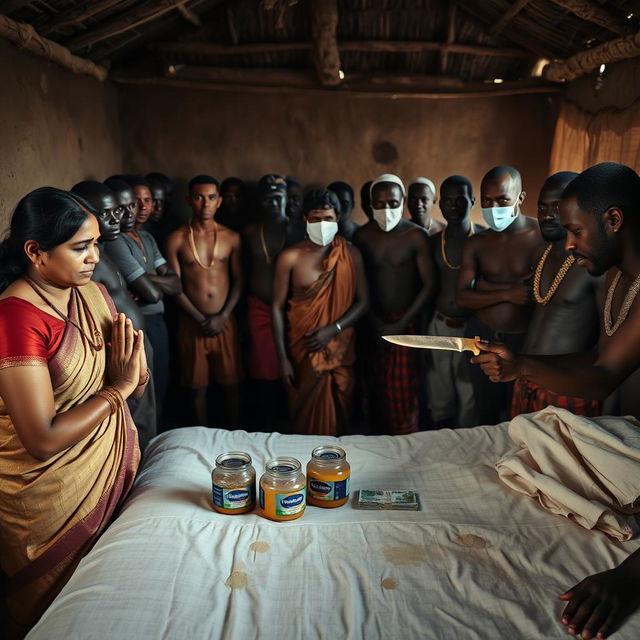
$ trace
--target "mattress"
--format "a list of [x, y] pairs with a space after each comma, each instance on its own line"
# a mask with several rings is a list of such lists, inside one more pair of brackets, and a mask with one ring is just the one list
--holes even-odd
[[[615, 566], [640, 545], [636, 539], [622, 544], [542, 510], [535, 500], [509, 490], [498, 479], [494, 463], [513, 447], [504, 425], [420, 433], [404, 436], [347, 436], [342, 438], [251, 433], [194, 427], [173, 430], [156, 437], [149, 446], [134, 487], [121, 512], [80, 565], [66, 586], [28, 636], [29, 640], [126, 638], [225, 639], [366, 639], [567, 638], [559, 619], [564, 605], [557, 596], [585, 576]], [[278, 524], [253, 513], [229, 516], [212, 511], [211, 472], [216, 455], [233, 449], [250, 453], [259, 477], [268, 458], [293, 455], [306, 465], [314, 446], [337, 443], [345, 449], [352, 468], [352, 496], [361, 488], [418, 490], [422, 507], [417, 511], [366, 511], [355, 508], [353, 500], [335, 510], [308, 506], [303, 518]], [[640, 615], [636, 614], [614, 635], [621, 640], [640, 639]]]

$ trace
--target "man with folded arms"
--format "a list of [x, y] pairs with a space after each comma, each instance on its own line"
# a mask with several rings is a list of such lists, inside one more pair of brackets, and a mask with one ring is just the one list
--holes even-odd
[[[288, 389], [290, 412], [295, 433], [341, 435], [347, 430], [354, 383], [353, 366], [355, 358], [353, 325], [364, 312], [368, 303], [366, 281], [360, 252], [341, 236], [337, 235], [340, 203], [332, 190], [312, 190], [304, 200], [303, 211], [307, 234], [305, 239], [282, 252], [277, 260], [272, 310], [274, 334], [282, 379]], [[288, 329], [285, 341], [285, 306]]]
[[[479, 365], [492, 382], [503, 382], [523, 378], [557, 393], [602, 401], [640, 366], [640, 299], [636, 296], [640, 290], [640, 176], [628, 166], [606, 161], [585, 170], [565, 188], [560, 205], [560, 221], [567, 233], [565, 247], [592, 276], [606, 275], [605, 286], [606, 291], [598, 349], [579, 353], [551, 356], [513, 355], [506, 346], [477, 342], [485, 352], [471, 360]], [[640, 549], [616, 568], [588, 577], [559, 597], [568, 603], [562, 615], [562, 622], [571, 634], [581, 634], [582, 639], [605, 638], [616, 630], [624, 618], [640, 606]]]

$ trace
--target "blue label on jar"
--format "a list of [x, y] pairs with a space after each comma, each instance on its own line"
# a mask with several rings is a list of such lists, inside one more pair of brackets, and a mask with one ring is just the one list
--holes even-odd
[[215, 506], [226, 509], [237, 509], [247, 507], [252, 505], [254, 501], [254, 490], [253, 486], [240, 487], [231, 489], [228, 489], [213, 485], [213, 501]]
[[326, 482], [314, 479], [309, 481], [309, 491], [311, 496], [317, 500], [326, 500], [328, 501], [339, 500], [349, 496], [349, 492], [350, 478], [339, 481], [330, 481]]
[[264, 510], [264, 492], [262, 488], [262, 486], [260, 486], [259, 489], [259, 505], [262, 510]]
[[293, 515], [299, 513], [305, 509], [306, 505], [306, 489], [302, 489], [301, 491], [288, 494], [276, 494], [276, 515]]

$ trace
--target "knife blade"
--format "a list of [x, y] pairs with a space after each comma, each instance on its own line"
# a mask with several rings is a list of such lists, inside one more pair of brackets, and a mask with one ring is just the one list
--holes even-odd
[[386, 335], [381, 337], [391, 343], [406, 347], [443, 350], [450, 350], [460, 352], [468, 350], [473, 352], [476, 356], [480, 354], [480, 351], [476, 345], [474, 339], [468, 338], [415, 335]]

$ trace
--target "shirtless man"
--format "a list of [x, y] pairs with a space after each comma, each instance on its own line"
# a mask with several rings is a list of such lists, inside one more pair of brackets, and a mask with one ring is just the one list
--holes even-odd
[[[104, 184], [94, 181], [85, 181], [75, 185], [70, 191], [80, 196], [92, 205], [97, 212], [100, 234], [98, 245], [100, 252], [100, 260], [95, 266], [91, 279], [104, 285], [112, 299], [118, 312], [124, 313], [131, 320], [135, 330], [145, 329], [144, 318], [140, 309], [129, 293], [123, 277], [115, 264], [106, 253], [105, 244], [116, 240], [120, 233], [120, 220], [125, 208], [119, 205], [113, 192]], [[149, 380], [144, 392], [139, 398], [128, 397], [127, 403], [138, 432], [139, 446], [143, 452], [150, 439], [157, 434], [155, 399], [153, 380]], [[145, 331], [145, 350], [148, 362], [152, 362], [153, 351]]]
[[[465, 176], [453, 175], [446, 179], [440, 187], [440, 209], [448, 225], [430, 237], [431, 247], [439, 277], [439, 290], [435, 305], [435, 312], [427, 328], [427, 335], [454, 337], [464, 337], [467, 320], [470, 314], [469, 310], [461, 308], [456, 304], [456, 289], [461, 263], [463, 246], [468, 238], [485, 228], [470, 221], [470, 214], [475, 202], [471, 182]], [[477, 425], [476, 407], [468, 360], [463, 354], [451, 351], [434, 351], [428, 351], [426, 372], [427, 396], [434, 428]]]
[[226, 227], [236, 232], [240, 232], [245, 223], [244, 216], [244, 209], [246, 188], [244, 182], [238, 178], [234, 177], [228, 177], [221, 183], [220, 192], [222, 203], [216, 214], [216, 221]]
[[373, 213], [371, 207], [371, 203], [370, 188], [373, 181], [367, 181], [361, 186], [360, 194], [361, 208], [367, 219], [370, 222], [373, 218]]
[[354, 193], [352, 188], [347, 182], [336, 181], [327, 186], [327, 189], [335, 193], [340, 203], [340, 213], [338, 222], [339, 228], [338, 233], [349, 241], [352, 241], [353, 237], [359, 226], [351, 220], [354, 204]]
[[[559, 356], [543, 356], [515, 355], [502, 345], [477, 343], [486, 352], [472, 359], [494, 383], [523, 378], [560, 394], [603, 400], [640, 366], [640, 298], [636, 295], [640, 287], [640, 176], [630, 168], [617, 163], [605, 162], [586, 169], [566, 187], [560, 205], [560, 221], [567, 233], [565, 247], [592, 276], [606, 275], [607, 300], [604, 305], [598, 349]], [[586, 578], [559, 597], [568, 602], [561, 620], [571, 634], [582, 634], [582, 638], [604, 638], [615, 631], [626, 617], [640, 606], [640, 550], [636, 550], [618, 567]]]
[[207, 389], [211, 379], [221, 385], [224, 391], [228, 426], [237, 427], [239, 423], [239, 385], [241, 374], [241, 361], [237, 326], [233, 312], [239, 300], [243, 284], [239, 234], [215, 222], [215, 216], [222, 202], [219, 192], [219, 182], [210, 176], [200, 175], [190, 180], [188, 201], [193, 213], [192, 219], [169, 236], [166, 247], [168, 264], [182, 280], [182, 291], [175, 298], [182, 311], [178, 326], [178, 339], [182, 365], [182, 380], [184, 385], [192, 390], [194, 414], [199, 425], [208, 425]]
[[279, 412], [278, 397], [285, 394], [278, 383], [279, 375], [277, 351], [273, 338], [271, 311], [276, 259], [283, 249], [297, 241], [297, 231], [289, 225], [286, 214], [287, 184], [283, 176], [275, 174], [267, 174], [261, 178], [258, 184], [258, 195], [260, 206], [260, 220], [243, 228], [243, 238], [248, 290], [247, 313], [249, 340], [249, 376], [256, 381], [259, 405], [268, 427], [273, 427]]
[[[566, 232], [560, 223], [558, 208], [564, 189], [578, 174], [571, 172], [559, 172], [547, 179], [541, 189], [538, 201], [538, 220], [542, 234], [547, 246], [536, 267], [533, 290], [536, 303], [521, 352], [533, 355], [557, 355], [591, 350], [596, 344], [599, 332], [599, 316], [597, 311], [596, 290], [599, 280], [594, 278], [584, 269], [580, 269], [572, 255], [564, 248]], [[576, 414], [592, 416], [601, 415], [599, 401], [561, 395], [520, 378], [515, 383], [511, 417], [540, 410], [549, 405], [565, 408]]]
[[299, 181], [290, 175], [285, 178], [287, 184], [286, 201], [286, 214], [289, 220], [290, 233], [291, 237], [298, 241], [303, 240], [305, 233], [305, 224], [302, 215], [303, 190]]
[[371, 360], [367, 367], [370, 374], [368, 398], [370, 421], [382, 420], [384, 424], [376, 426], [391, 434], [411, 433], [418, 430], [419, 406], [418, 398], [420, 385], [417, 350], [392, 345], [380, 339], [381, 335], [417, 333], [419, 315], [435, 291], [435, 269], [426, 231], [402, 217], [405, 198], [403, 182], [395, 175], [384, 174], [372, 183], [370, 192], [373, 220], [359, 228], [354, 237], [354, 244], [361, 250], [370, 291], [369, 334], [369, 356]]
[[[490, 228], [468, 239], [464, 246], [457, 290], [456, 302], [460, 307], [472, 310], [474, 314], [467, 323], [466, 336], [471, 337], [477, 336], [494, 342], [503, 342], [517, 353], [522, 346], [532, 310], [532, 293], [530, 279], [544, 245], [537, 221], [522, 214], [520, 208], [525, 197], [519, 172], [511, 167], [499, 166], [490, 170], [483, 179], [481, 186], [481, 203], [484, 220]], [[511, 407], [512, 385], [491, 385], [477, 367], [472, 367], [471, 374], [480, 424], [495, 424], [507, 418]]]
[[445, 224], [442, 222], [433, 218], [433, 212], [437, 201], [435, 184], [430, 180], [423, 177], [418, 177], [409, 186], [407, 198], [407, 205], [410, 215], [411, 221], [425, 229], [430, 237], [441, 231], [445, 228]]
[[153, 207], [153, 198], [149, 184], [141, 176], [122, 176], [131, 188], [136, 201], [137, 208], [135, 222], [130, 230], [121, 226], [122, 233], [116, 241], [108, 244], [106, 248], [110, 256], [123, 274], [133, 294], [138, 294], [137, 281], [144, 274], [155, 287], [153, 300], [140, 300], [140, 306], [145, 319], [146, 332], [152, 344], [154, 354], [153, 373], [158, 411], [160, 415], [168, 383], [169, 363], [169, 345], [167, 327], [163, 316], [164, 308], [163, 297], [176, 295], [181, 292], [181, 282], [177, 275], [170, 269], [161, 253], [153, 236], [142, 228], [148, 219]]
[[[340, 203], [333, 190], [312, 190], [304, 199], [303, 212], [308, 238], [282, 251], [277, 261], [272, 311], [274, 335], [282, 378], [289, 392], [290, 408], [294, 433], [343, 435], [349, 426], [351, 399], [354, 387], [353, 367], [355, 334], [352, 327], [365, 311], [368, 303], [366, 280], [360, 252], [342, 237], [337, 235]], [[285, 340], [285, 307], [288, 324]]]

